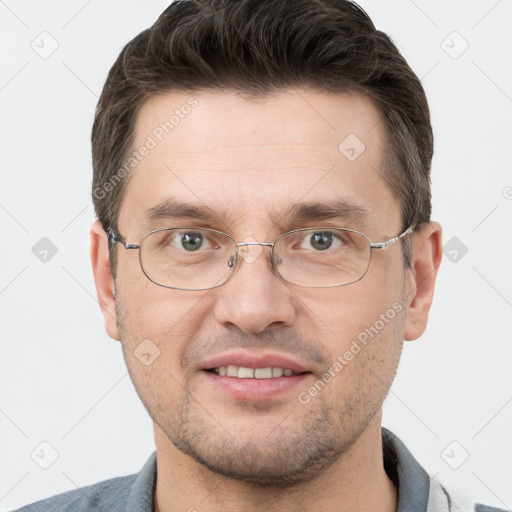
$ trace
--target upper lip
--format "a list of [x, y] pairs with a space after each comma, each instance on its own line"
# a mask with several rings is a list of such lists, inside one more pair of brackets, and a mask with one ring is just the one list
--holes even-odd
[[256, 369], [256, 368], [277, 367], [285, 369], [290, 369], [296, 373], [302, 373], [311, 371], [303, 365], [287, 356], [281, 354], [265, 352], [266, 353], [249, 353], [245, 351], [230, 351], [230, 352], [209, 357], [202, 362], [201, 369], [206, 370], [223, 366], [233, 365]]

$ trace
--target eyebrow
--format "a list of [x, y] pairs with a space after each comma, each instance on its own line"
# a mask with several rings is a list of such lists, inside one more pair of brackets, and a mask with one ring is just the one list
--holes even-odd
[[[315, 222], [330, 219], [335, 219], [350, 222], [357, 221], [359, 225], [364, 226], [366, 220], [369, 215], [366, 209], [347, 199], [339, 199], [334, 201], [309, 203], [303, 202], [292, 204], [283, 212], [279, 213], [275, 208], [269, 214], [272, 221], [279, 225], [283, 224], [287, 225], [292, 224], [298, 225], [310, 222]], [[192, 219], [211, 223], [217, 219], [228, 225], [233, 214], [225, 211], [216, 213], [206, 206], [199, 206], [181, 202], [171, 197], [144, 211], [143, 215], [148, 222], [164, 219]]]
[[143, 212], [144, 217], [149, 220], [157, 220], [163, 218], [174, 218], [183, 217], [204, 220], [211, 217], [203, 208], [188, 204], [179, 202], [172, 198], [169, 198], [148, 209]]
[[144, 211], [143, 215], [148, 222], [152, 222], [163, 219], [192, 219], [207, 222], [211, 222], [215, 220], [228, 224], [230, 216], [227, 212], [217, 214], [205, 205], [199, 206], [181, 202], [171, 197]]
[[334, 201], [307, 203], [302, 202], [291, 205], [283, 214], [277, 217], [272, 217], [275, 222], [282, 223], [287, 223], [292, 222], [296, 224], [326, 220], [331, 219], [337, 219], [349, 222], [357, 221], [359, 225], [364, 225], [366, 220], [369, 215], [366, 209], [347, 199], [339, 199]]

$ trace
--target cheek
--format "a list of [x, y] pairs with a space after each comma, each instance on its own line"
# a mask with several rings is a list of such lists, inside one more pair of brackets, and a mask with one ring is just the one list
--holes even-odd
[[117, 291], [117, 301], [118, 319], [120, 323], [121, 340], [126, 357], [131, 358], [130, 352], [139, 352], [146, 347], [153, 348], [155, 353], [159, 353], [158, 357], [160, 362], [165, 362], [165, 366], [176, 375], [181, 375], [180, 361], [192, 340], [198, 337], [203, 327], [208, 301], [204, 299], [207, 292], [188, 292], [160, 287], [151, 282], [143, 275], [133, 272], [124, 274]]
[[182, 295], [181, 292], [156, 286], [149, 282], [137, 288], [124, 285], [124, 289], [120, 289], [118, 295], [118, 314], [123, 327], [120, 331], [123, 354], [129, 373], [139, 396], [152, 418], [157, 418], [165, 415], [174, 418], [179, 418], [183, 397], [183, 390], [188, 387], [186, 369], [182, 365], [183, 356], [194, 340], [198, 338], [202, 329], [201, 319], [205, 316], [201, 308], [204, 302], [197, 294]]
[[376, 307], [372, 300], [367, 304], [363, 301], [355, 301], [345, 306], [331, 323], [331, 334], [329, 344], [329, 363], [323, 375], [301, 395], [302, 401], [311, 400], [312, 406], [319, 401], [334, 407], [343, 425], [347, 423], [349, 417], [356, 417], [362, 421], [366, 418], [371, 418], [382, 405], [395, 376], [403, 344], [404, 316], [403, 306], [399, 302], [394, 308], [390, 305], [383, 308]]
[[[327, 372], [336, 375], [332, 389], [346, 397], [346, 389], [351, 389], [358, 394], [370, 394], [378, 388], [386, 387], [394, 376], [400, 356], [405, 326], [405, 306], [402, 293], [403, 283], [398, 279], [384, 283], [369, 279], [342, 288], [327, 290], [321, 300], [312, 296], [302, 298], [310, 315], [303, 328], [317, 338], [329, 353], [329, 358]], [[313, 324], [316, 328], [311, 332]]]
[[393, 320], [400, 309], [403, 298], [404, 276], [394, 268], [384, 268], [384, 265], [376, 266], [374, 272], [368, 274], [360, 281], [347, 286], [323, 289], [320, 293], [303, 291], [301, 298], [304, 305], [303, 311], [308, 318], [308, 322], [312, 323], [326, 335], [329, 340], [347, 341], [347, 338], [355, 338], [358, 334], [373, 326], [384, 315], [388, 321]]

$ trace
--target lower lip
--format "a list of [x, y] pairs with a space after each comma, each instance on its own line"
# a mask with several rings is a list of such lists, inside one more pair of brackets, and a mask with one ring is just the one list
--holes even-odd
[[245, 400], [258, 401], [275, 399], [300, 386], [305, 387], [305, 381], [313, 375], [309, 373], [296, 375], [287, 377], [277, 377], [268, 379], [240, 378], [222, 376], [208, 371], [201, 372], [207, 378], [210, 384], [220, 391], [228, 394], [238, 399]]

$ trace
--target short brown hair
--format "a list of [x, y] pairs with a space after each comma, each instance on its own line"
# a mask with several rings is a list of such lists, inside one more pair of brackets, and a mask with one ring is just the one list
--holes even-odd
[[[335, 92], [357, 91], [373, 99], [383, 114], [390, 150], [384, 155], [385, 167], [384, 178], [401, 204], [402, 228], [430, 221], [431, 212], [430, 169], [433, 152], [433, 137], [427, 100], [420, 81], [387, 35], [377, 30], [368, 15], [354, 2], [346, 0], [176, 0], [163, 12], [153, 26], [140, 33], [124, 47], [109, 73], [97, 106], [92, 132], [93, 183], [92, 194], [96, 214], [104, 229], [115, 228], [123, 191], [130, 174], [124, 163], [132, 150], [135, 123], [140, 108], [149, 97], [168, 91], [232, 90], [255, 96], [263, 96], [271, 92], [299, 87]], [[404, 243], [406, 266], [410, 260], [409, 245]], [[115, 277], [115, 252], [110, 255], [112, 273]]]

